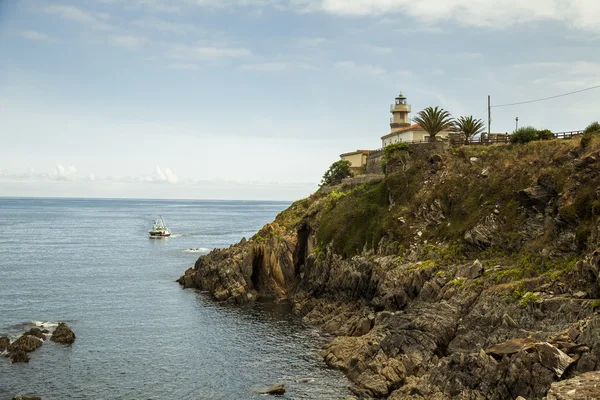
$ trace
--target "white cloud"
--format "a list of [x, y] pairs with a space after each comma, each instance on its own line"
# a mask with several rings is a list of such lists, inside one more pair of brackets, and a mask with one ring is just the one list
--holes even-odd
[[45, 7], [42, 11], [60, 16], [61, 18], [78, 22], [83, 23], [87, 23], [94, 22], [95, 18], [89, 13], [78, 8], [70, 6], [60, 5], [51, 5]]
[[369, 64], [358, 64], [351, 61], [344, 61], [335, 63], [335, 68], [351, 73], [357, 74], [361, 74], [375, 76], [380, 76], [385, 74], [386, 70], [382, 67], [376, 66]]
[[56, 180], [60, 180], [71, 181], [75, 180], [77, 174], [77, 170], [74, 166], [70, 165], [65, 167], [61, 164], [57, 164], [53, 173], [51, 173], [49, 177]]
[[110, 15], [105, 13], [91, 13], [76, 7], [63, 5], [51, 5], [42, 8], [41, 11], [50, 14], [55, 15], [63, 19], [91, 26], [98, 29], [113, 29], [115, 28], [103, 21], [110, 19]]
[[565, 90], [576, 90], [597, 85], [599, 84], [598, 76], [600, 76], [600, 63], [589, 62], [581, 61], [561, 62], [537, 62], [512, 65], [513, 67], [521, 76], [526, 75], [532, 78], [532, 82], [537, 85], [548, 86], [553, 86]]
[[132, 22], [133, 25], [143, 29], [160, 31], [161, 32], [182, 35], [196, 32], [201, 30], [199, 28], [191, 24], [170, 22], [162, 19], [154, 18], [144, 19], [136, 20]]
[[144, 46], [148, 41], [148, 39], [144, 37], [139, 36], [123, 35], [118, 36], [113, 36], [111, 40], [113, 44], [122, 47], [126, 48], [130, 50], [136, 50]]
[[30, 30], [26, 30], [28, 31], [23, 31], [17, 32], [17, 35], [30, 40], [48, 42], [56, 42], [56, 39], [44, 33], [38, 31]]
[[175, 184], [178, 183], [179, 179], [177, 175], [173, 173], [173, 171], [169, 168], [162, 168], [156, 165], [155, 174], [151, 179], [152, 182], [165, 183]]
[[200, 69], [200, 66], [196, 64], [190, 63], [171, 63], [167, 65], [167, 68], [177, 70], [196, 70]]
[[240, 67], [241, 70], [245, 71], [268, 72], [277, 72], [282, 71], [288, 69], [289, 65], [283, 62], [264, 62], [266, 63], [249, 64], [245, 64]]
[[241, 58], [253, 55], [250, 49], [238, 47], [223, 47], [199, 45], [194, 46], [177, 44], [176, 45], [172, 45], [169, 51], [169, 55], [172, 59], [185, 60], [193, 59], [202, 60], [217, 60], [225, 58]]
[[556, 21], [565, 23], [576, 29], [600, 31], [600, 8], [597, 0], [499, 0], [492, 2], [488, 0], [315, 0], [181, 0], [127, 0], [99, 0], [106, 3], [122, 3], [145, 8], [154, 13], [175, 12], [182, 13], [185, 8], [193, 6], [230, 9], [235, 10], [241, 8], [259, 8], [269, 7], [281, 10], [291, 10], [303, 13], [324, 13], [341, 16], [359, 17], [368, 16], [385, 16], [386, 20], [394, 19], [395, 14], [409, 16], [428, 26], [433, 26], [440, 22], [451, 22], [466, 26], [489, 27], [501, 29], [517, 24], [539, 21]]

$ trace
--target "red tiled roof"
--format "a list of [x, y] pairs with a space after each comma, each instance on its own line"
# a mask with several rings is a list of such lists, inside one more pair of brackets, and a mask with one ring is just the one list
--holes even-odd
[[413, 125], [406, 127], [401, 128], [394, 130], [388, 134], [385, 135], [380, 138], [383, 139], [384, 139], [402, 132], [414, 130], [423, 130], [420, 126], [419, 124], [413, 124]]
[[340, 157], [342, 157], [357, 154], [368, 154], [373, 150], [355, 150], [357, 151], [345, 153], [340, 155]]

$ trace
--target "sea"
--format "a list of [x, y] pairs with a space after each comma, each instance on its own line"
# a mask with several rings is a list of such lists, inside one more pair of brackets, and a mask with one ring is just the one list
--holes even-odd
[[[308, 326], [292, 314], [288, 303], [256, 303], [245, 307], [214, 302], [206, 293], [180, 287], [175, 280], [194, 264], [197, 258], [215, 248], [223, 248], [251, 236], [291, 203], [286, 202], [107, 199], [0, 198], [0, 336], [6, 335], [14, 339], [33, 326], [53, 329], [58, 322], [66, 322], [78, 337], [71, 347], [47, 341], [31, 355], [29, 363], [11, 364], [8, 358], [0, 357], [0, 400], [9, 399], [17, 395], [37, 395], [44, 399], [256, 399], [265, 397], [256, 392], [272, 384], [285, 384], [286, 392], [282, 399], [344, 399], [350, 395], [348, 381], [341, 372], [329, 369], [317, 353], [327, 339], [316, 327]], [[169, 238], [151, 239], [147, 233], [160, 214], [174, 234]]]

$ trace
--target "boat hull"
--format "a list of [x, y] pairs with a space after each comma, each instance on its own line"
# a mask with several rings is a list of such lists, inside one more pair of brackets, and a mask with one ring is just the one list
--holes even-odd
[[172, 234], [169, 232], [149, 232], [150, 237], [158, 238], [163, 237], [168, 237]]

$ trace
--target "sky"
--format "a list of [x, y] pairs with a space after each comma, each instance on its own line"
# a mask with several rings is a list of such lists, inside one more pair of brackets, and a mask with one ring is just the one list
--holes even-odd
[[[600, 85], [600, 0], [60, 0], [0, 0], [0, 196], [296, 200], [315, 191], [324, 172], [344, 152], [382, 147], [380, 137], [389, 132], [390, 105], [402, 90], [414, 113], [428, 106], [441, 106], [455, 116], [470, 115], [486, 120], [488, 94], [493, 106], [556, 95]], [[559, 131], [579, 130], [600, 117], [600, 88], [560, 98], [518, 106], [492, 108], [492, 132], [511, 132], [518, 123]]]

